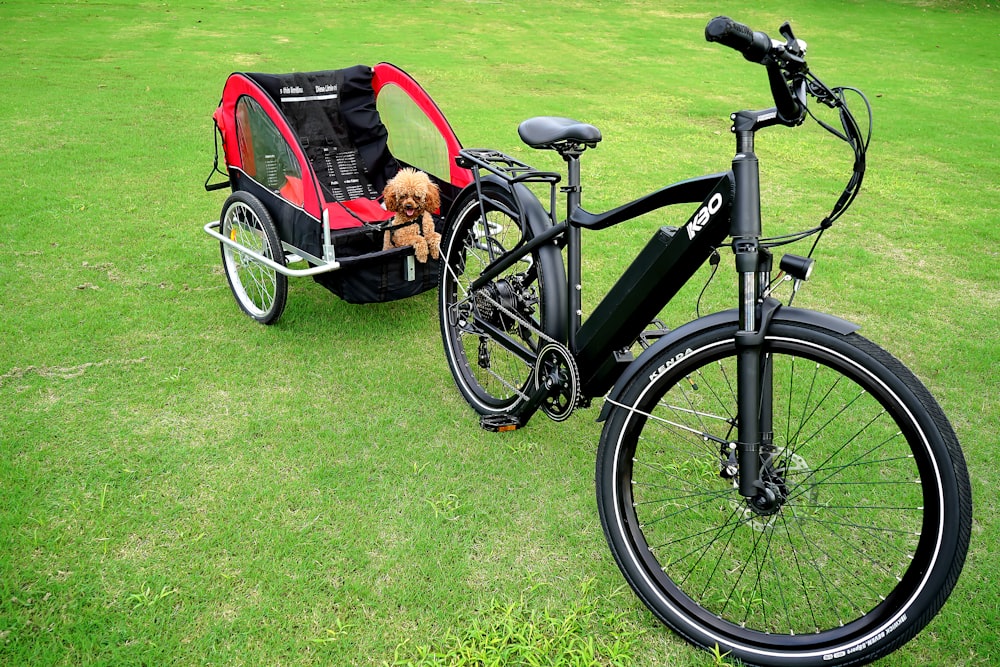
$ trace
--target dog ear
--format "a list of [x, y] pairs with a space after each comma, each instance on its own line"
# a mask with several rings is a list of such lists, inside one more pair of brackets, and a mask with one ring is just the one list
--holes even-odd
[[427, 197], [425, 205], [428, 211], [438, 211], [441, 205], [440, 194], [440, 190], [436, 183], [430, 181], [428, 185]]
[[398, 212], [398, 202], [397, 185], [394, 179], [389, 181], [383, 191], [384, 203], [387, 210], [391, 212]]

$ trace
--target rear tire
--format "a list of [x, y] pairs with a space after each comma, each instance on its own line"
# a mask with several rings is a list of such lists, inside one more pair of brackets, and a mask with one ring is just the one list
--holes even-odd
[[554, 244], [543, 245], [507, 269], [480, 289], [472, 290], [472, 284], [495, 258], [531, 238], [531, 230], [524, 232], [519, 221], [510, 214], [519, 210], [511, 192], [500, 184], [482, 182], [483, 210], [473, 188], [453, 208], [457, 213], [441, 244], [442, 258], [439, 295], [439, 318], [444, 347], [450, 370], [463, 396], [480, 416], [509, 413], [525, 400], [539, 349], [549, 342], [544, 334], [558, 336], [559, 318], [566, 316], [551, 307], [557, 276], [562, 275], [561, 253]]
[[[262, 324], [268, 325], [274, 323], [282, 314], [286, 304], [288, 282], [286, 276], [252, 258], [236, 248], [220, 243], [223, 264], [228, 282], [235, 298], [241, 309], [251, 317]], [[284, 266], [285, 255], [270, 214], [259, 199], [244, 191], [236, 191], [226, 201], [223, 207], [220, 233], [247, 248]]]
[[727, 653], [751, 665], [841, 665], [866, 663], [889, 653], [917, 634], [944, 604], [962, 569], [971, 532], [971, 495], [965, 463], [955, 435], [939, 406], [916, 377], [888, 353], [855, 333], [844, 335], [802, 324], [774, 322], [763, 345], [773, 367], [773, 456], [765, 477], [780, 501], [763, 511], [750, 505], [734, 487], [738, 468], [727, 468], [729, 444], [736, 440], [735, 324], [702, 328], [653, 355], [618, 396], [606, 420], [598, 452], [596, 476], [599, 511], [608, 543], [628, 583], [659, 619], [694, 644]]

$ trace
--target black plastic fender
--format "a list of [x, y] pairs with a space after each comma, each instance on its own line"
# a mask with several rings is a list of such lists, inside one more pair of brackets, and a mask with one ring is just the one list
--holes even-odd
[[[647, 361], [677, 342], [699, 331], [729, 324], [735, 324], [738, 320], [738, 308], [715, 313], [696, 319], [670, 331], [636, 358], [625, 370], [618, 379], [609, 394], [596, 421], [602, 422], [607, 419], [614, 402], [619, 402], [622, 392]], [[784, 306], [779, 305], [771, 308], [762, 318], [763, 327], [754, 337], [761, 341], [767, 332], [766, 327], [772, 322], [791, 322], [805, 324], [827, 329], [844, 336], [860, 329], [860, 325], [829, 314], [811, 310]]]
[[[523, 215], [522, 223], [527, 225], [527, 229], [522, 231], [530, 232], [530, 236], [538, 236], [551, 226], [551, 219], [538, 199], [525, 185], [518, 183], [514, 184], [493, 174], [483, 174], [480, 179], [482, 184], [490, 183], [511, 193], [517, 200], [521, 208]], [[463, 201], [468, 197], [477, 197], [477, 187], [475, 181], [463, 188], [455, 198], [456, 202]], [[458, 214], [458, 206], [452, 206], [449, 216]], [[517, 219], [517, 211], [511, 211], [511, 217]], [[453, 221], [449, 220], [449, 228]]]

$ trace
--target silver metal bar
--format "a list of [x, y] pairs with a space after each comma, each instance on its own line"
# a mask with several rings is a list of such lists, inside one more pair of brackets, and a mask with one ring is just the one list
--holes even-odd
[[324, 243], [323, 247], [324, 257], [324, 261], [336, 264], [335, 249], [331, 239], [331, 231], [329, 221], [329, 209], [324, 208], [322, 215], [322, 222]]
[[[221, 225], [218, 220], [205, 225], [204, 230], [207, 234], [224, 244], [235, 249], [254, 260], [283, 275], [291, 277], [305, 277], [339, 270], [342, 266], [336, 261], [331, 262], [321, 261], [318, 265], [304, 269], [291, 269], [240, 244], [215, 231]], [[310, 262], [319, 259], [310, 256]], [[296, 251], [301, 255], [301, 251]]]

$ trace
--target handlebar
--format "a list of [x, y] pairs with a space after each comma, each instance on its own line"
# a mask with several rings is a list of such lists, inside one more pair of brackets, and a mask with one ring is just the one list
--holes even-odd
[[720, 16], [712, 19], [705, 28], [705, 39], [710, 42], [716, 42], [740, 52], [750, 62], [763, 63], [769, 54], [774, 45], [768, 35], [759, 31], [754, 31], [744, 24], [737, 22], [726, 16]]
[[742, 53], [748, 61], [766, 65], [776, 65], [789, 72], [798, 72], [807, 70], [804, 58], [807, 44], [795, 37], [788, 22], [784, 23], [779, 29], [781, 36], [785, 38], [785, 42], [773, 39], [763, 32], [753, 30], [745, 25], [725, 16], [720, 16], [711, 20], [705, 30], [706, 41], [718, 42]]
[[720, 16], [712, 19], [705, 28], [706, 41], [720, 43], [741, 53], [746, 60], [766, 66], [771, 90], [777, 112], [777, 121], [786, 125], [793, 126], [801, 124], [805, 116], [805, 74], [809, 71], [804, 58], [806, 47], [805, 43], [795, 38], [789, 23], [784, 23], [778, 31], [786, 39], [784, 43], [773, 39], [763, 32], [754, 30], [726, 16]]
[[[871, 107], [863, 93], [856, 88], [844, 87], [829, 88], [810, 72], [805, 60], [806, 44], [794, 36], [790, 24], [786, 22], [778, 29], [785, 43], [725, 16], [719, 16], [712, 19], [705, 28], [706, 41], [716, 42], [740, 52], [746, 60], [766, 66], [775, 108], [758, 112], [744, 111], [734, 114], [734, 132], [751, 133], [757, 129], [778, 123], [788, 126], [800, 125], [808, 114], [814, 118], [822, 127], [850, 145], [855, 155], [852, 177], [833, 210], [816, 229], [794, 236], [796, 240], [828, 228], [851, 204], [859, 191], [866, 167], [866, 154], [871, 135], [872, 118]], [[812, 114], [807, 105], [808, 96], [838, 111], [843, 132], [837, 130]], [[860, 96], [866, 106], [868, 114], [868, 133], [864, 133], [848, 107], [844, 95], [845, 91], [852, 91]]]

